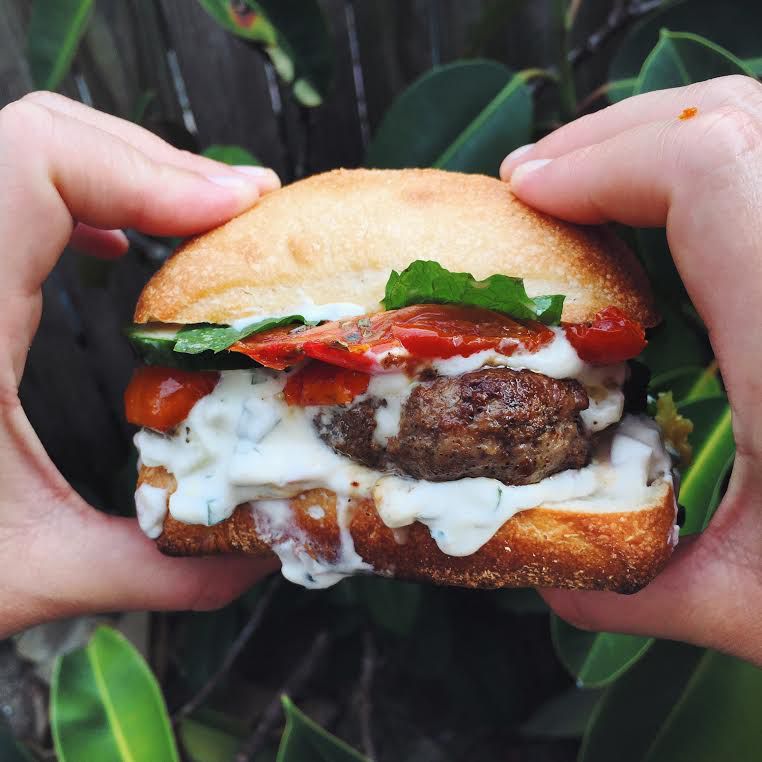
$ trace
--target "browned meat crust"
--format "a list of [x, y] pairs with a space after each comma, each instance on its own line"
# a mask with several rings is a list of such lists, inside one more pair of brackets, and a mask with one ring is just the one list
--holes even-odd
[[534, 372], [492, 367], [455, 377], [439, 377], [416, 385], [401, 412], [399, 434], [390, 439], [385, 450], [373, 441], [375, 425], [374, 410], [385, 401], [368, 399], [350, 407], [341, 407], [317, 416], [315, 424], [320, 435], [336, 451], [374, 468], [394, 468], [407, 475], [431, 481], [447, 481], [469, 477], [495, 478], [506, 484], [519, 485], [534, 483], [562, 470], [582, 468], [590, 459], [591, 441], [581, 422], [579, 412], [588, 406], [588, 396], [578, 381], [554, 379]]

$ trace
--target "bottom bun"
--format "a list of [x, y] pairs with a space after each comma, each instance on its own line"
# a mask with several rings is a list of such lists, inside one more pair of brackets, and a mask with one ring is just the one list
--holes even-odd
[[[649, 504], [635, 510], [615, 512], [594, 512], [542, 507], [520, 511], [503, 525], [490, 540], [475, 553], [461, 557], [447, 555], [439, 549], [424, 525], [416, 523], [403, 530], [392, 530], [382, 522], [371, 499], [352, 499], [350, 529], [356, 552], [378, 575], [472, 588], [549, 587], [614, 591], [634, 594], [653, 579], [671, 555], [674, 544], [675, 499], [671, 483], [663, 482], [651, 486]], [[213, 526], [186, 524], [168, 515], [156, 544], [163, 553], [183, 556], [238, 552], [254, 555], [272, 555], [272, 551], [256, 529], [252, 506], [241, 504], [229, 518]], [[334, 493], [318, 488], [302, 493], [290, 500], [294, 522], [294, 537], [309, 555], [330, 563], [339, 557], [341, 546]], [[139, 483], [166, 489], [169, 495], [175, 489], [175, 478], [164, 469], [141, 467]], [[307, 510], [319, 506], [324, 511]]]

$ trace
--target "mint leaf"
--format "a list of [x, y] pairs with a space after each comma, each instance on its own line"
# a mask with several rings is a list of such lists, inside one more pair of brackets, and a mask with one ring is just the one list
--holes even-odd
[[298, 314], [279, 318], [268, 318], [249, 325], [242, 329], [238, 329], [228, 326], [209, 324], [199, 324], [185, 327], [179, 331], [173, 348], [175, 352], [191, 354], [196, 354], [209, 350], [217, 353], [227, 349], [233, 344], [255, 333], [294, 323], [314, 325], [314, 322], [305, 321], [303, 317]]
[[414, 304], [428, 303], [451, 304], [480, 307], [508, 314], [516, 319], [533, 319], [548, 324], [556, 324], [560, 321], [564, 299], [563, 295], [550, 295], [531, 298], [527, 295], [522, 279], [496, 274], [478, 282], [471, 274], [450, 272], [435, 261], [417, 260], [400, 273], [393, 271], [387, 283], [383, 304], [386, 310], [397, 309]]

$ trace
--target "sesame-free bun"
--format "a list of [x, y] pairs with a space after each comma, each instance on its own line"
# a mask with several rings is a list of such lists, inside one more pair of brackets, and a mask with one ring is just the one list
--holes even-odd
[[[520, 511], [501, 526], [492, 538], [474, 554], [458, 557], [442, 553], [423, 524], [413, 523], [404, 534], [395, 533], [382, 522], [372, 499], [353, 500], [349, 528], [356, 551], [379, 575], [473, 588], [490, 588], [535, 586], [604, 590], [630, 594], [642, 588], [659, 572], [672, 553], [676, 501], [671, 483], [659, 480], [649, 488], [644, 503], [635, 510], [588, 511], [552, 506]], [[259, 556], [273, 555], [265, 538], [258, 533], [250, 504], [238, 506], [231, 517], [211, 527], [180, 522], [168, 514], [157, 542], [160, 551], [172, 555], [202, 555], [236, 552]], [[290, 501], [294, 519], [293, 538], [309, 555], [330, 562], [338, 557], [341, 545], [333, 492], [317, 489], [302, 493]], [[167, 502], [176, 485], [175, 478], [164, 469], [141, 467], [139, 481], [167, 490]], [[324, 509], [319, 519], [309, 509], [317, 505]]]
[[609, 229], [574, 226], [530, 209], [512, 194], [508, 185], [494, 178], [429, 169], [383, 170], [337, 170], [305, 179], [262, 197], [253, 208], [220, 227], [184, 243], [145, 286], [134, 315], [137, 323], [226, 323], [250, 314], [278, 314], [300, 304], [354, 303], [376, 312], [391, 270], [400, 271], [417, 259], [433, 260], [450, 270], [471, 272], [478, 280], [496, 273], [522, 277], [530, 295], [565, 293], [563, 320], [575, 323], [589, 320], [600, 309], [614, 304], [649, 328], [659, 321], [645, 276], [631, 251]]

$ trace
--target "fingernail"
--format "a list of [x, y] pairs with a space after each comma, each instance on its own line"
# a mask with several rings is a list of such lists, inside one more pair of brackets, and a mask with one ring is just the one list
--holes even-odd
[[250, 187], [255, 184], [244, 176], [232, 175], [221, 175], [207, 176], [207, 179], [211, 182], [217, 185], [228, 188], [245, 188]]
[[513, 171], [510, 177], [510, 181], [513, 185], [525, 179], [526, 176], [550, 163], [551, 159], [537, 159], [535, 160], [531, 160], [518, 165]]
[[512, 161], [527, 153], [529, 151], [537, 144], [531, 143], [519, 147], [514, 150], [507, 155], [503, 163]]
[[235, 165], [233, 168], [239, 172], [248, 176], [256, 179], [261, 187], [265, 187], [269, 189], [274, 189], [280, 187], [281, 183], [277, 174], [271, 169], [267, 167], [250, 165]]

